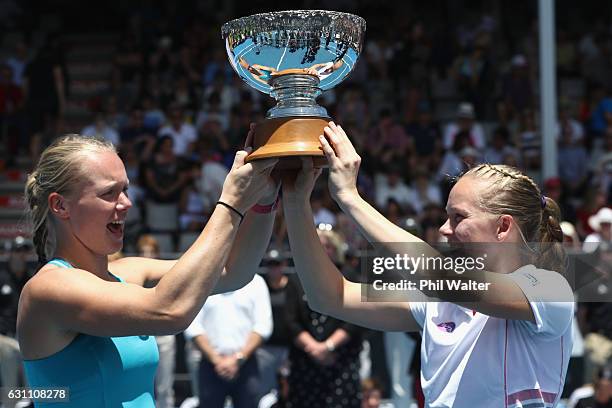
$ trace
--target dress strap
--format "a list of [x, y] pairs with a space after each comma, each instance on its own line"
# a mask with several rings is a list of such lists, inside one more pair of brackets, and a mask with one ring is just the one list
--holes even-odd
[[51, 260], [47, 263], [57, 266], [67, 268], [73, 268], [73, 266], [67, 261], [61, 258], [55, 258]]

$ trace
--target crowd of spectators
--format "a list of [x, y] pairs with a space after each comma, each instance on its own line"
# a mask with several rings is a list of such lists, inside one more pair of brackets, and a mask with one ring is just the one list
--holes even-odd
[[[414, 231], [431, 244], [440, 241], [437, 229], [445, 219], [444, 206], [453, 178], [474, 164], [485, 162], [515, 165], [539, 182], [545, 194], [555, 199], [562, 209], [567, 240], [579, 249], [584, 241], [610, 245], [612, 193], [612, 85], [609, 74], [612, 63], [612, 28], [604, 18], [586, 29], [560, 26], [556, 35], [557, 74], [560, 85], [556, 133], [545, 136], [556, 139], [558, 150], [558, 177], [543, 180], [538, 91], [537, 24], [520, 24], [516, 30], [509, 30], [509, 18], [494, 12], [466, 13], [466, 19], [448, 24], [438, 24], [429, 9], [404, 19], [412, 2], [378, 10], [369, 2], [360, 2], [357, 12], [368, 21], [364, 50], [353, 73], [340, 85], [322, 95], [318, 102], [343, 126], [363, 160], [358, 183], [361, 194], [394, 223]], [[60, 36], [51, 36], [37, 51], [29, 47], [26, 36], [9, 51], [9, 57], [0, 64], [0, 124], [9, 168], [18, 155], [36, 159], [42, 148], [63, 131], [73, 131], [86, 136], [100, 136], [113, 142], [124, 160], [130, 181], [129, 195], [135, 204], [126, 229], [126, 252], [137, 252], [137, 238], [145, 233], [164, 234], [171, 239], [158, 241], [163, 255], [184, 249], [183, 237], [192, 237], [207, 223], [236, 150], [242, 146], [251, 122], [261, 121], [275, 101], [244, 84], [230, 66], [220, 34], [222, 18], [198, 2], [196, 17], [174, 6], [167, 6], [167, 14], [143, 6], [128, 14], [113, 58], [108, 90], [90, 98], [91, 122], [82, 129], [67, 129], [63, 119], [70, 94], [70, 80]], [[356, 229], [333, 204], [322, 176], [312, 198], [314, 223], [342, 237], [347, 274], [358, 270], [356, 254], [366, 246]], [[584, 336], [586, 353], [605, 347], [612, 350], [612, 332], [605, 318], [611, 311], [604, 303], [582, 307], [577, 320]], [[282, 255], [290, 251], [280, 210], [270, 246]], [[573, 389], [581, 384], [611, 357], [612, 352], [592, 366], [578, 366]], [[279, 273], [268, 280], [273, 312], [275, 297], [287, 284]], [[319, 338], [320, 350], [300, 357], [307, 363], [318, 358], [326, 365], [325, 338]], [[328, 336], [336, 329], [350, 334], [352, 329], [316, 316]], [[159, 214], [175, 219], [172, 223], [157, 224]], [[293, 337], [303, 333], [296, 323], [288, 329]], [[310, 315], [301, 305], [295, 305], [294, 314]], [[274, 355], [287, 358], [287, 352], [270, 347]], [[284, 384], [293, 383], [289, 373]]]

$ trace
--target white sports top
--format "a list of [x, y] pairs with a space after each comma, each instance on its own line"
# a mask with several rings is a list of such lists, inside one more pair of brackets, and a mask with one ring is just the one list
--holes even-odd
[[510, 274], [530, 302], [536, 322], [509, 320], [487, 316], [449, 302], [411, 302], [410, 306], [415, 319], [422, 328], [421, 365], [421, 381], [427, 407], [479, 408], [547, 408], [556, 406], [562, 392], [572, 348], [572, 321], [575, 304], [571, 301], [563, 302], [541, 301], [551, 297], [551, 287], [559, 294], [555, 299], [573, 299], [572, 291], [566, 280], [556, 272], [538, 269], [531, 265], [527, 265]]

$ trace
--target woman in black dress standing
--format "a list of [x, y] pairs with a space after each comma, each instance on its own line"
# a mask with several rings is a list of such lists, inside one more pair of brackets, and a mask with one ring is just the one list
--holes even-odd
[[[293, 408], [327, 408], [360, 407], [360, 400], [359, 356], [362, 341], [360, 331], [357, 327], [311, 310], [308, 306], [305, 294], [296, 275], [292, 275], [287, 286], [286, 318], [292, 341], [289, 353], [290, 370], [289, 383], [289, 402], [287, 406]], [[340, 266], [344, 261], [343, 239], [337, 233], [319, 228], [319, 236], [330, 257]]]

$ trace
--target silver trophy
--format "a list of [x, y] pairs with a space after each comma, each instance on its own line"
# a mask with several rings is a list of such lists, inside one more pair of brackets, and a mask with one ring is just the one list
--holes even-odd
[[323, 133], [323, 129], [330, 120], [326, 109], [318, 105], [315, 100], [322, 92], [335, 86], [344, 80], [353, 69], [361, 52], [366, 24], [363, 18], [351, 14], [331, 11], [311, 10], [298, 10], [256, 14], [227, 22], [222, 27], [222, 33], [230, 63], [236, 72], [252, 87], [277, 99], [277, 105], [267, 112], [266, 119], [257, 125], [254, 137], [254, 151], [248, 156], [247, 161], [273, 157], [282, 158], [277, 168], [301, 168], [301, 162], [297, 156], [315, 156], [315, 165], [324, 166], [325, 162], [318, 138]]

